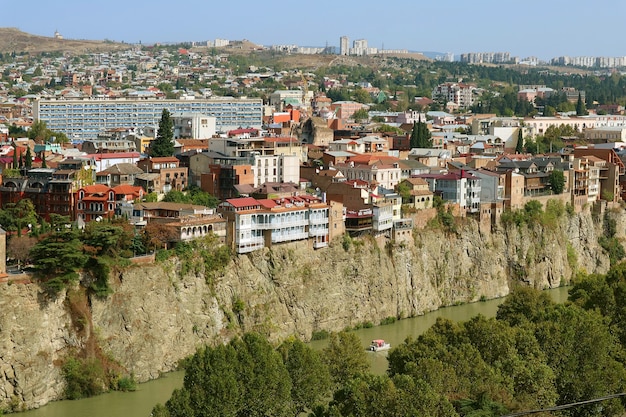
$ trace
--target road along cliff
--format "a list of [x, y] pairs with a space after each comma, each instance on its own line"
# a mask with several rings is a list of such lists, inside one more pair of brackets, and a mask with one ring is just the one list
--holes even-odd
[[[139, 381], [146, 381], [176, 368], [178, 362], [194, 352], [201, 345], [222, 343], [245, 331], [263, 332], [276, 341], [291, 334], [307, 339], [316, 331], [336, 331], [370, 322], [376, 324], [387, 317], [404, 318], [422, 314], [444, 306], [506, 296], [515, 285], [528, 285], [538, 288], [552, 288], [568, 283], [576, 272], [603, 273], [609, 269], [609, 259], [597, 242], [603, 231], [602, 220], [588, 212], [563, 216], [549, 226], [539, 224], [499, 227], [488, 233], [481, 232], [476, 222], [468, 219], [458, 224], [454, 231], [437, 228], [413, 230], [413, 242], [398, 244], [384, 238], [337, 239], [326, 249], [313, 250], [305, 243], [290, 243], [232, 258], [220, 274], [206, 271], [202, 259], [182, 260], [175, 258], [153, 264], [126, 268], [110, 276], [113, 293], [104, 299], [86, 296], [80, 289], [70, 289], [53, 298], [46, 296], [37, 284], [1, 284], [0, 296], [0, 408], [16, 410], [37, 407], [63, 397], [65, 385], [61, 366], [70, 354], [97, 351], [99, 356], [117, 364], [121, 372], [133, 375]], [[611, 212], [619, 231], [625, 230], [626, 218], [619, 209]]]

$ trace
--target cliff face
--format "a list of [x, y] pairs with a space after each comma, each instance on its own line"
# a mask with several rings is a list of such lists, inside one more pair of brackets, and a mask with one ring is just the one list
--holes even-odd
[[[115, 359], [141, 382], [175, 368], [179, 360], [191, 354], [201, 345], [222, 343], [242, 331], [260, 331], [277, 340], [293, 333], [307, 339], [316, 330], [334, 331], [365, 322], [379, 323], [385, 317], [411, 317], [447, 305], [505, 296], [518, 281], [539, 288], [555, 287], [570, 280], [574, 269], [604, 273], [610, 264], [596, 241], [602, 227], [587, 213], [562, 219], [558, 226], [542, 229], [538, 226], [501, 229], [488, 234], [481, 233], [474, 222], [468, 220], [453, 234], [437, 231], [415, 231], [415, 245], [400, 245], [369, 239], [347, 242], [335, 241], [329, 248], [313, 251], [304, 243], [287, 244], [235, 258], [222, 276], [207, 279], [201, 271], [181, 273], [181, 264], [174, 262], [131, 268], [111, 278], [114, 292], [107, 300], [91, 299], [87, 313], [91, 328], [79, 332], [64, 293], [55, 300], [45, 299], [36, 284], [5, 285], [0, 292], [0, 408], [11, 404], [27, 408], [36, 407], [62, 396], [64, 384], [59, 365], [71, 349], [83, 349], [91, 335], [106, 354]], [[616, 215], [619, 230], [624, 230], [626, 216]]]

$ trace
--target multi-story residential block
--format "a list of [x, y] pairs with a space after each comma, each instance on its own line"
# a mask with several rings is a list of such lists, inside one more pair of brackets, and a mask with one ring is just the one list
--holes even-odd
[[424, 209], [431, 208], [433, 203], [434, 193], [430, 190], [428, 182], [423, 178], [406, 178], [400, 184], [409, 190], [409, 200], [407, 204], [414, 209]]
[[140, 160], [141, 156], [139, 152], [117, 152], [115, 153], [95, 153], [80, 157], [80, 159], [84, 159], [86, 166], [93, 168], [96, 172], [100, 172], [118, 164], [130, 164], [135, 165]]
[[33, 106], [33, 114], [35, 119], [44, 121], [51, 130], [62, 132], [72, 139], [93, 139], [100, 133], [115, 128], [134, 128], [138, 129], [148, 126], [157, 126], [165, 108], [173, 114], [184, 113], [200, 114], [215, 118], [215, 130], [220, 131], [225, 131], [243, 126], [260, 128], [262, 126], [263, 104], [261, 99], [248, 99], [216, 98], [214, 99], [175, 100], [137, 99], [80, 100], [36, 100]]
[[86, 153], [90, 154], [119, 153], [136, 152], [136, 144], [134, 140], [120, 139], [91, 139], [83, 141], [81, 150]]
[[269, 100], [269, 104], [275, 108], [276, 110], [281, 111], [288, 105], [301, 106], [305, 103], [304, 90], [277, 90], [271, 94]]
[[191, 139], [204, 139], [212, 137], [216, 134], [216, 124], [217, 118], [198, 113], [194, 114], [190, 113], [178, 113], [172, 115], [173, 129], [174, 127], [173, 135], [174, 139], [184, 138]]
[[379, 161], [370, 161], [367, 163], [359, 163], [359, 161], [350, 160], [349, 162], [338, 164], [333, 167], [342, 172], [346, 179], [351, 180], [361, 180], [373, 184], [381, 186], [387, 189], [393, 190], [401, 180], [402, 171], [398, 162], [386, 163]]
[[313, 196], [303, 195], [284, 198], [258, 200], [250, 197], [234, 199], [229, 199], [219, 205], [219, 210], [228, 223], [226, 242], [238, 253], [246, 253], [276, 244], [286, 242], [310, 239], [314, 248], [320, 248], [328, 245], [329, 235], [329, 206], [321, 200]]
[[[599, 190], [597, 196], [602, 199], [615, 202], [621, 198], [622, 191], [620, 183], [620, 179], [626, 172], [624, 164], [614, 149], [574, 149], [574, 158], [585, 158], [589, 160], [591, 157], [595, 158], [588, 163], [598, 170], [598, 177]], [[590, 172], [588, 178], [588, 183], [591, 183], [592, 176]]]
[[115, 193], [112, 188], [102, 184], [96, 184], [80, 188], [77, 193], [75, 213], [77, 218], [85, 222], [96, 221], [112, 218], [115, 213]]
[[188, 184], [188, 168], [184, 167], [180, 167], [180, 161], [174, 157], [154, 157], [152, 158], [145, 158], [137, 162], [137, 166], [147, 174], [154, 174], [156, 175], [144, 177], [138, 174], [136, 182], [143, 187], [148, 192], [166, 193], [172, 190], [182, 191]]
[[216, 235], [220, 242], [224, 243], [226, 235], [226, 220], [214, 210], [204, 206], [171, 202], [135, 203], [129, 201], [118, 204], [117, 214], [128, 219], [130, 223], [138, 227], [143, 227], [150, 223], [158, 223], [174, 230], [176, 237], [173, 242], [187, 241], [211, 235]]
[[389, 141], [378, 136], [367, 136], [357, 139], [341, 139], [333, 141], [328, 144], [328, 151], [341, 151], [359, 154], [369, 153], [384, 152], [389, 151]]
[[134, 164], [128, 163], [117, 163], [117, 164], [110, 166], [103, 170], [96, 173], [96, 183], [106, 185], [110, 187], [114, 187], [120, 185], [134, 185], [137, 176], [143, 172], [143, 170], [139, 168]]
[[580, 133], [587, 129], [595, 127], [596, 123], [595, 119], [588, 117], [528, 117], [523, 119], [525, 130], [524, 137], [531, 137], [533, 138], [538, 135], [543, 135], [550, 126], [559, 127], [562, 125], [569, 126]]
[[480, 209], [481, 179], [467, 171], [461, 171], [457, 172], [450, 172], [447, 174], [428, 174], [419, 176], [429, 182], [429, 189], [435, 193], [440, 194], [443, 200], [454, 203], [459, 204], [460, 208], [472, 213], [477, 213]]
[[355, 112], [363, 108], [368, 108], [364, 104], [353, 101], [337, 101], [332, 103], [330, 107], [330, 111], [339, 119], [344, 120], [350, 119]]
[[349, 38], [346, 36], [341, 36], [340, 39], [340, 55], [349, 55]]
[[626, 126], [605, 126], [592, 128], [588, 128], [584, 130], [585, 139], [589, 142], [599, 143], [610, 142], [626, 142]]
[[71, 221], [75, 219], [75, 202], [76, 190], [83, 185], [93, 183], [92, 170], [83, 169], [82, 161], [70, 161], [60, 163], [59, 169], [47, 168], [37, 168], [29, 170], [25, 175], [17, 177], [5, 176], [0, 187], [0, 198], [3, 208], [9, 203], [15, 203], [22, 199], [28, 199], [32, 201], [36, 214], [49, 221], [51, 213], [70, 217]]
[[255, 155], [252, 167], [252, 173], [254, 180], [254, 187], [257, 187], [267, 182], [276, 182], [280, 183], [287, 182], [291, 182], [295, 184], [299, 184], [300, 174], [299, 168], [300, 166], [300, 158], [296, 155]]
[[433, 100], [440, 98], [444, 99], [448, 102], [452, 102], [460, 108], [470, 108], [474, 103], [474, 94], [475, 86], [463, 83], [444, 83], [437, 86], [433, 89], [432, 96]]

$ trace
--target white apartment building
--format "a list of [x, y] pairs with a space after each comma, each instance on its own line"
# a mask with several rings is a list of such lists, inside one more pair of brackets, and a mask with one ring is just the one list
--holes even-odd
[[459, 204], [461, 208], [473, 213], [479, 212], [480, 208], [481, 182], [480, 178], [466, 171], [452, 172], [447, 174], [437, 175], [428, 174], [422, 176], [429, 184], [430, 191], [441, 193], [443, 200]]
[[298, 185], [300, 178], [300, 159], [298, 155], [255, 155], [252, 167], [252, 171], [254, 178], [254, 187], [257, 187], [267, 182], [281, 183], [282, 182], [291, 182]]
[[174, 128], [174, 139], [186, 138], [193, 139], [205, 139], [210, 138], [216, 134], [216, 118], [200, 114], [180, 113], [172, 116], [172, 120]]
[[437, 86], [433, 89], [432, 96], [433, 100], [439, 98], [443, 98], [448, 102], [453, 103], [461, 108], [470, 108], [474, 103], [474, 93], [475, 87], [471, 85], [462, 83], [444, 83]]
[[314, 196], [304, 195], [292, 197], [272, 199], [263, 199], [245, 198], [229, 199], [222, 203], [218, 209], [227, 220], [228, 224], [227, 243], [231, 245], [237, 253], [247, 253], [280, 243], [311, 239], [314, 248], [321, 248], [328, 245], [329, 237], [329, 205]]
[[340, 55], [349, 55], [349, 39], [347, 36], [344, 36], [340, 37]]
[[171, 114], [186, 113], [201, 114], [215, 118], [215, 128], [219, 131], [225, 131], [242, 127], [262, 128], [263, 106], [262, 99], [215, 98], [211, 99], [177, 100], [145, 99], [112, 99], [36, 100], [33, 106], [34, 119], [45, 121], [49, 129], [65, 133], [71, 139], [83, 139], [95, 138], [99, 133], [118, 128], [133, 128], [138, 129], [148, 126], [158, 126], [163, 110], [167, 109]]

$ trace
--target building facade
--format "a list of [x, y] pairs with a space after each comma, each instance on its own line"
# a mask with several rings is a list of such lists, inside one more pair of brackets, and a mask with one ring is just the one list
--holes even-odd
[[202, 114], [206, 116], [215, 117], [215, 130], [220, 131], [225, 131], [242, 127], [262, 127], [263, 105], [262, 99], [247, 99], [219, 98], [199, 100], [116, 99], [106, 100], [38, 100], [33, 104], [33, 115], [36, 120], [45, 121], [48, 128], [54, 131], [64, 132], [70, 139], [84, 140], [97, 137], [98, 133], [117, 128], [132, 128], [139, 129], [149, 126], [158, 126], [163, 110], [167, 109], [173, 114], [185, 113]]
[[320, 248], [328, 245], [329, 237], [329, 205], [312, 196], [305, 195], [283, 198], [258, 200], [250, 197], [227, 200], [220, 205], [219, 210], [228, 223], [226, 241], [237, 253], [248, 253], [275, 244], [310, 239], [314, 248]]

